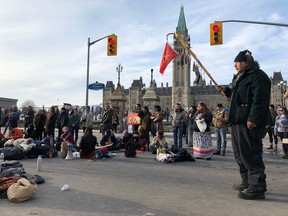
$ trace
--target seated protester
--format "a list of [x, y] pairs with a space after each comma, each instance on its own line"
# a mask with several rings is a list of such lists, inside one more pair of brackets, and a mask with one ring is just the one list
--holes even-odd
[[12, 139], [17, 140], [15, 139], [23, 138], [23, 133], [22, 129], [21, 129], [13, 126], [9, 128], [9, 130], [8, 139]]
[[138, 128], [138, 136], [139, 146], [139, 150], [144, 151], [145, 151], [146, 148], [148, 144], [147, 135], [147, 133], [150, 133], [146, 131], [142, 125], [141, 124]]
[[84, 134], [81, 139], [80, 142], [79, 146], [77, 148], [80, 152], [80, 158], [88, 159], [92, 159], [95, 154], [95, 147], [97, 143], [97, 138], [93, 135], [92, 128], [86, 128]]
[[74, 145], [75, 145], [75, 143], [74, 139], [72, 135], [69, 131], [69, 127], [68, 126], [64, 126], [62, 129], [61, 139], [62, 141], [66, 141], [71, 144]]
[[134, 138], [133, 134], [127, 132], [129, 131], [125, 130], [123, 132], [123, 143], [125, 147], [125, 151], [124, 153], [125, 157], [136, 157], [136, 151], [137, 147], [135, 141], [135, 136]]
[[126, 145], [126, 143], [130, 141], [132, 139], [133, 141], [133, 134], [130, 133], [126, 130], [124, 130], [123, 133], [123, 139], [122, 140], [125, 147]]
[[35, 139], [35, 134], [34, 125], [33, 124], [29, 124], [25, 132], [24, 131], [24, 135], [25, 133], [24, 138], [28, 139], [29, 138]]
[[151, 154], [155, 154], [157, 153], [157, 149], [168, 149], [168, 147], [164, 134], [164, 132], [159, 130], [159, 131], [156, 132], [156, 136], [154, 137], [152, 142], [151, 143], [149, 147], [151, 152], [153, 153]]
[[100, 145], [103, 146], [109, 145], [112, 144], [112, 146], [109, 146], [108, 149], [109, 150], [115, 149], [115, 146], [117, 146], [117, 140], [114, 134], [111, 134], [113, 133], [109, 130], [107, 130], [105, 135], [102, 138], [100, 142]]
[[60, 153], [62, 158], [65, 158], [67, 155], [67, 148], [68, 144], [72, 144], [74, 148], [75, 146], [75, 142], [73, 136], [69, 131], [69, 127], [68, 126], [64, 126], [62, 129], [62, 133], [63, 132], [60, 137], [61, 139], [62, 140]]
[[0, 148], [3, 148], [5, 143], [8, 139], [4, 137], [4, 136], [0, 131]]

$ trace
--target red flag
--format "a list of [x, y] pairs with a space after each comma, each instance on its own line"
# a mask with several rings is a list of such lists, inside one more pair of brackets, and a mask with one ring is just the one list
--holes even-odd
[[160, 65], [160, 70], [159, 70], [162, 75], [163, 75], [166, 68], [171, 61], [178, 56], [178, 53], [174, 50], [172, 49], [168, 43], [167, 41], [166, 44], [163, 54], [162, 59]]

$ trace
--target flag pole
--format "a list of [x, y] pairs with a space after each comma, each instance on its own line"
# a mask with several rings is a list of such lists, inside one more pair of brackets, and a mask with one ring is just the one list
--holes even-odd
[[[197, 63], [203, 70], [214, 84], [217, 85], [218, 85], [217, 83], [208, 71], [200, 61], [197, 57], [195, 53], [192, 51], [187, 42], [186, 42], [182, 39], [181, 35], [180, 35], [177, 33], [168, 33], [166, 37], [167, 42], [168, 41], [168, 37], [169, 35], [173, 35], [182, 45], [183, 47], [187, 49], [190, 55], [194, 58]], [[222, 96], [224, 96], [227, 100], [228, 102], [229, 100], [223, 91], [220, 91]]]
[[218, 85], [217, 83], [208, 71], [200, 61], [197, 57], [196, 55], [191, 49], [188, 44], [184, 41], [180, 35], [181, 34], [175, 33], [171, 33], [167, 34], [167, 39], [169, 35], [173, 34], [177, 40], [181, 43], [183, 47], [187, 49], [190, 55], [194, 58], [197, 63], [203, 70], [214, 84], [217, 85]]

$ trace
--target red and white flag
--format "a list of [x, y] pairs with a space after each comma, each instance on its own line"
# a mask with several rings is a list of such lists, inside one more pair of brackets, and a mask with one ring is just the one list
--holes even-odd
[[168, 43], [167, 41], [166, 44], [163, 54], [162, 59], [160, 65], [160, 70], [159, 70], [162, 75], [163, 75], [166, 68], [171, 61], [178, 56], [178, 53], [174, 50], [172, 49]]

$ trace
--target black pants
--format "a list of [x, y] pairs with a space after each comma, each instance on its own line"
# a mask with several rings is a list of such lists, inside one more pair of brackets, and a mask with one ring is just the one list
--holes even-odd
[[278, 140], [277, 135], [274, 134], [274, 127], [269, 127], [268, 132], [270, 144], [273, 144], [273, 138], [274, 140], [274, 144], [277, 145], [278, 144]]
[[248, 129], [245, 125], [239, 124], [235, 124], [237, 125], [232, 125], [232, 145], [234, 153], [235, 160], [239, 166], [241, 176], [247, 175], [248, 181], [249, 186], [253, 186], [257, 190], [262, 191], [266, 189], [266, 181], [265, 168], [262, 156], [262, 149], [263, 147], [261, 135], [261, 131], [257, 128], [253, 129]]
[[77, 126], [73, 126], [69, 127], [69, 131], [72, 135], [74, 138], [75, 143], [76, 143], [78, 139], [79, 128], [78, 124]]

